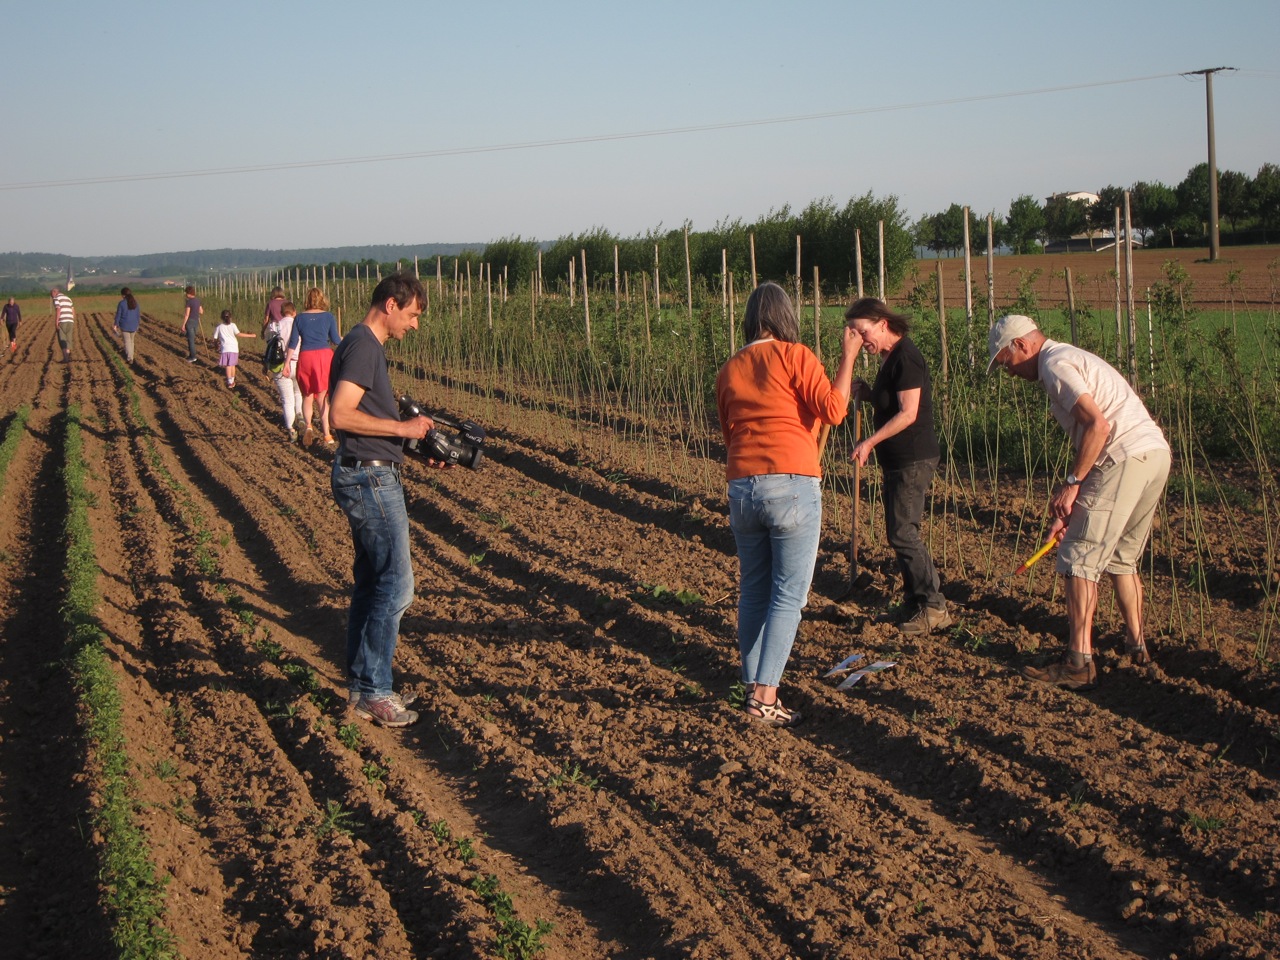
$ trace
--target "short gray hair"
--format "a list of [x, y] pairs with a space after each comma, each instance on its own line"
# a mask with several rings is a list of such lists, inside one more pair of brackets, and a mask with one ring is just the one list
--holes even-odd
[[746, 307], [743, 331], [746, 342], [752, 342], [767, 334], [778, 340], [786, 342], [799, 342], [798, 322], [788, 295], [780, 286], [772, 282], [765, 282], [756, 288], [749, 296]]

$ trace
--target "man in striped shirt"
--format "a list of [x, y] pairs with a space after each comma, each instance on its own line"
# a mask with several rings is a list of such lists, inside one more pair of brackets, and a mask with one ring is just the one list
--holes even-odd
[[62, 293], [58, 287], [53, 287], [51, 291], [52, 303], [56, 325], [57, 338], [64, 354], [64, 362], [70, 363], [74, 331], [74, 309], [72, 300], [66, 295]]

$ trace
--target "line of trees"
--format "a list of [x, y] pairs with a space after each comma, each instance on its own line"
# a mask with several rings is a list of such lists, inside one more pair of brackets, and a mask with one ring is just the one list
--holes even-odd
[[[878, 224], [884, 223], [886, 285], [892, 290], [901, 282], [915, 253], [907, 218], [895, 196], [876, 198], [869, 192], [840, 206], [830, 197], [815, 200], [796, 213], [788, 205], [750, 221], [724, 219], [708, 230], [692, 230], [689, 223], [674, 229], [657, 228], [631, 237], [617, 236], [601, 226], [542, 245], [542, 276], [565, 277], [572, 259], [579, 274], [584, 250], [589, 280], [613, 278], [616, 246], [618, 276], [653, 272], [656, 248], [664, 282], [684, 284], [686, 230], [692, 275], [708, 280], [720, 277], [725, 269], [734, 276], [735, 290], [749, 290], [751, 274], [751, 246], [754, 241], [756, 271], [760, 277], [778, 280], [796, 275], [796, 237], [801, 237], [799, 275], [809, 283], [816, 265], [823, 285], [841, 289], [856, 286], [854, 237], [860, 230], [863, 279], [873, 293], [879, 271]], [[489, 243], [478, 258], [491, 264], [496, 276], [506, 269], [511, 283], [525, 282], [536, 272], [539, 243], [516, 236]]]
[[[758, 277], [780, 281], [796, 275], [796, 240], [800, 237], [800, 275], [809, 285], [815, 265], [825, 289], [842, 291], [856, 286], [854, 237], [860, 230], [863, 277], [867, 292], [876, 293], [879, 271], [879, 223], [884, 222], [885, 284], [890, 291], [900, 285], [915, 255], [908, 219], [895, 196], [876, 198], [869, 192], [840, 206], [830, 197], [815, 200], [797, 213], [786, 205], [751, 221], [725, 219], [708, 230], [694, 230], [688, 222], [673, 230], [660, 227], [627, 238], [599, 226], [546, 243], [517, 236], [503, 237], [477, 249], [419, 259], [417, 266], [422, 278], [434, 277], [437, 266], [449, 281], [456, 275], [483, 282], [480, 270], [487, 265], [495, 280], [505, 276], [510, 287], [528, 284], [539, 268], [539, 254], [544, 284], [552, 288], [569, 277], [571, 260], [580, 279], [584, 252], [589, 283], [613, 284], [616, 251], [618, 276], [639, 284], [643, 273], [652, 281], [656, 253], [663, 290], [685, 291], [685, 233], [694, 283], [719, 283], [724, 269], [731, 275], [740, 300], [750, 291], [752, 243]], [[412, 260], [388, 261], [370, 259], [333, 261], [322, 266], [327, 276], [371, 277], [414, 266]], [[317, 266], [300, 263], [283, 268], [286, 274], [306, 274]]]
[[[1020, 253], [1040, 252], [1044, 244], [1084, 236], [1110, 235], [1114, 227], [1114, 209], [1123, 205], [1124, 188], [1108, 185], [1097, 191], [1097, 203], [1058, 194], [1042, 202], [1027, 194], [1013, 199], [1006, 216], [993, 218], [994, 245]], [[1209, 217], [1209, 174], [1207, 162], [1192, 167], [1182, 182], [1173, 188], [1158, 181], [1139, 181], [1130, 187], [1130, 216], [1136, 233], [1146, 246], [1173, 246], [1204, 241]], [[1220, 221], [1227, 223], [1222, 242], [1268, 242], [1268, 236], [1280, 232], [1280, 166], [1265, 162], [1253, 178], [1238, 171], [1220, 170], [1218, 186]], [[961, 205], [953, 203], [947, 210], [923, 216], [911, 228], [912, 239], [919, 247], [952, 254], [963, 247], [964, 213]], [[985, 252], [987, 240], [986, 218], [969, 211], [972, 248]]]

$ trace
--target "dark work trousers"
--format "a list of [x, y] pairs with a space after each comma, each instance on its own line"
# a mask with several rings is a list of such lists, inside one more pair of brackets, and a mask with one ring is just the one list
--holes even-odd
[[887, 539], [897, 558], [902, 577], [906, 604], [916, 607], [928, 606], [937, 609], [945, 609], [945, 599], [940, 591], [940, 581], [932, 559], [920, 535], [920, 527], [928, 491], [939, 462], [938, 457], [908, 464], [899, 469], [884, 469], [883, 494]]

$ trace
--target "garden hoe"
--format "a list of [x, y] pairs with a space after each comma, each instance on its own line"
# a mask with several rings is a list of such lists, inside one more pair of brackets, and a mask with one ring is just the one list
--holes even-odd
[[1004, 582], [1028, 570], [1060, 542], [1065, 529], [1063, 528], [1043, 545], [1037, 551], [1015, 570], [1001, 577], [999, 582]]

